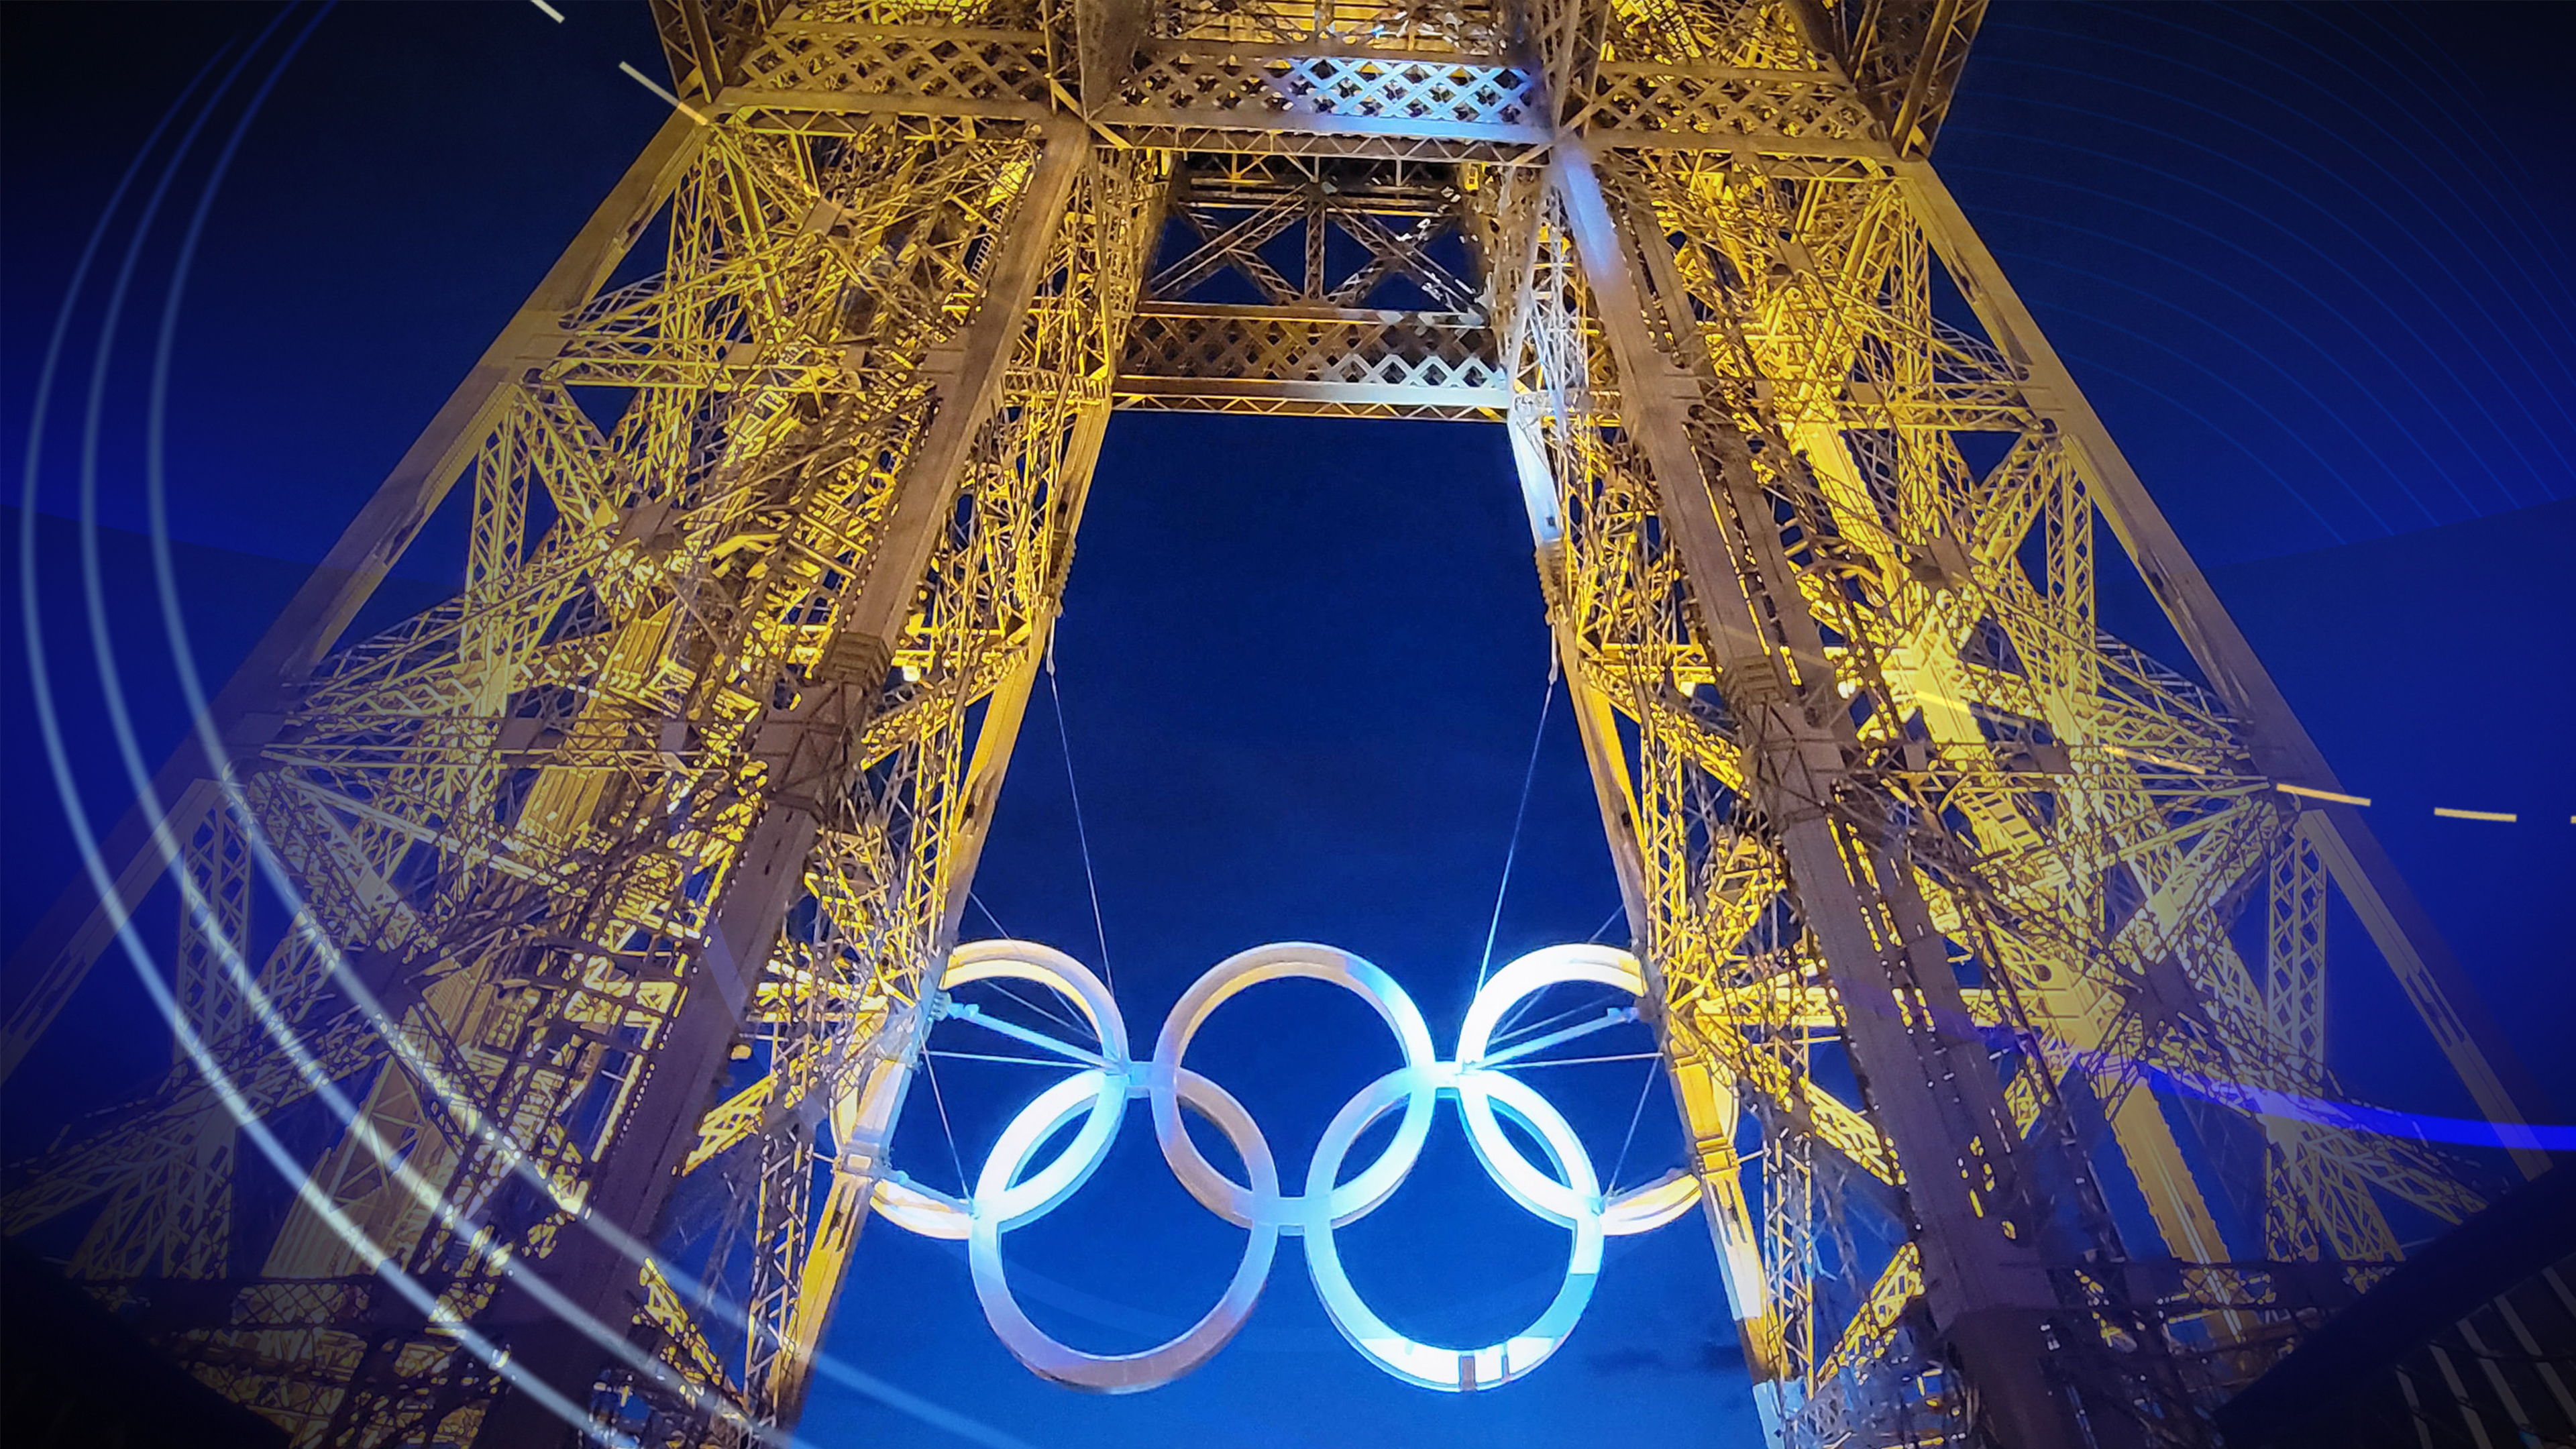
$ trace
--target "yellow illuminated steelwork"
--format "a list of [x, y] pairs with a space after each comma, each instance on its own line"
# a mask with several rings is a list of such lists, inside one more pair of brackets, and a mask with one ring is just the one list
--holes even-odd
[[[2461, 1164], [2427, 1145], [2265, 1107], [2329, 1099], [2327, 903], [2343, 898], [2524, 1170], [2522, 1077], [2401, 881], [1925, 158], [1983, 9], [1980, 0], [1533, 0], [1524, 6], [1111, 0], [656, 0], [678, 110], [288, 608], [140, 813], [102, 846], [110, 898], [67, 901], [34, 934], [0, 1060], [14, 1068], [165, 872], [184, 894], [170, 1009], [192, 1043], [147, 1097], [15, 1173], [0, 1212], [9, 1233], [92, 1208], [75, 1274], [144, 1318], [191, 1371], [310, 1444], [543, 1442], [604, 1383], [667, 1443], [742, 1444], [794, 1422], [870, 1204], [903, 1222], [947, 1222], [885, 1160], [1060, 595], [1102, 431], [1114, 406], [1489, 421], [1509, 428], [1543, 588], [1706, 1213], [1771, 1436], [1780, 1445], [2203, 1443], [2199, 1416], [2316, 1321], [2290, 1284], [2362, 1285], [2397, 1252], [2389, 1198], [2455, 1221], [2480, 1203]], [[232, 1212], [239, 1126], [318, 1099], [342, 1126], [283, 1225], [254, 1237]], [[456, 598], [369, 638], [347, 627], [430, 513], [461, 486], [471, 549]], [[711, 1172], [742, 1195], [748, 1270], [700, 1282], [650, 1249], [676, 1181]], [[2104, 531], [2155, 591], [2206, 687], [2101, 631], [2093, 591]], [[2153, 1227], [2121, 1234], [2095, 1174], [2127, 1178]], [[607, 285], [645, 235], [663, 249], [645, 280]], [[1873, 1247], [1849, 1222], [1863, 1201], [1906, 1239]], [[1936, 275], [1968, 300], [1976, 327], [1933, 314]], [[2226, 1182], [2191, 1138], [2260, 1165]], [[1533, 1201], [1571, 1185], [1521, 1161]], [[1207, 301], [1222, 276], [1260, 300]]]

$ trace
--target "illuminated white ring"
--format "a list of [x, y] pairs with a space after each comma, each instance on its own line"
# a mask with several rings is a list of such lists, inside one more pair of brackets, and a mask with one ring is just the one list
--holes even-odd
[[[1361, 997], [1394, 1032], [1402, 1057], [1401, 1078], [1409, 1084], [1404, 1117], [1394, 1137], [1375, 1162], [1347, 1183], [1331, 1186], [1330, 1222], [1342, 1226], [1372, 1210], [1394, 1192], [1417, 1161], [1428, 1134], [1437, 1095], [1429, 1070], [1438, 1063], [1422, 1014], [1401, 987], [1379, 967], [1347, 951], [1309, 943], [1284, 943], [1255, 948], [1230, 957], [1201, 976], [1174, 1006], [1161, 1029], [1147, 1083], [1158, 1141], [1169, 1167], [1196, 1200], [1237, 1226], [1250, 1226], [1263, 1217], [1282, 1215], [1282, 1206], [1229, 1179], [1205, 1158], [1183, 1128], [1172, 1083], [1196, 1031], [1221, 1004], [1242, 991], [1269, 981], [1303, 978], [1335, 984]], [[1301, 1210], [1287, 1214], [1294, 1230], [1310, 1215]]]
[[[877, 1210], [913, 1232], [966, 1239], [975, 1287], [991, 1327], [1020, 1362], [1051, 1381], [1106, 1394], [1150, 1389], [1192, 1371], [1232, 1339], [1258, 1300], [1282, 1234], [1308, 1237], [1308, 1269], [1336, 1330], [1387, 1373], [1427, 1388], [1457, 1391], [1496, 1386], [1531, 1372], [1559, 1348], [1589, 1304], [1607, 1235], [1645, 1231], [1681, 1216], [1699, 1196], [1696, 1178], [1679, 1171], [1605, 1201], [1595, 1165], [1561, 1114], [1533, 1087], [1482, 1060], [1506, 1010], [1538, 990], [1562, 982], [1589, 982], [1643, 995], [1643, 973], [1628, 953], [1596, 945], [1549, 948], [1515, 960], [1478, 991], [1462, 1027], [1457, 1061], [1437, 1060], [1418, 1009], [1383, 970], [1335, 948], [1293, 942], [1240, 953], [1202, 975], [1166, 1018], [1151, 1063], [1131, 1062], [1122, 1019], [1105, 985], [1073, 959], [1033, 943], [994, 940], [959, 948], [942, 979], [944, 987], [1003, 976], [1043, 985], [1077, 1004], [1101, 1038], [1097, 1064], [1056, 1083], [1015, 1116], [965, 1199], [914, 1187], [896, 1173], [871, 1195]], [[1196, 1199], [1253, 1235], [1224, 1296], [1189, 1331], [1145, 1353], [1099, 1356], [1068, 1347], [1035, 1328], [1010, 1293], [999, 1250], [1001, 1235], [1052, 1210], [1085, 1184], [1105, 1158], [1132, 1095], [1149, 1099], [1165, 1160]], [[1440, 1094], [1455, 1091], [1479, 1162], [1517, 1205], [1573, 1231], [1566, 1276], [1549, 1307], [1520, 1334], [1481, 1348], [1459, 1350], [1420, 1344], [1394, 1331], [1357, 1295], [1342, 1266], [1332, 1233], [1383, 1204], [1417, 1162]], [[1300, 977], [1328, 981], [1363, 997], [1394, 1032], [1405, 1061], [1344, 1105], [1318, 1144], [1301, 1197], [1282, 1197], [1270, 1147], [1237, 1099], [1180, 1063], [1197, 1028], [1232, 995], [1266, 981]], [[1183, 1104], [1220, 1126], [1246, 1165], [1250, 1186], [1232, 1182], [1208, 1163], [1180, 1124]], [[1356, 1138], [1401, 1103], [1406, 1115], [1389, 1147], [1350, 1183], [1338, 1179]], [[1063, 1152], [1023, 1181], [1026, 1160], [1081, 1112], [1089, 1117]], [[1530, 1162], [1502, 1127], [1506, 1117], [1538, 1139], [1553, 1173]], [[891, 1107], [874, 1083], [861, 1095]]]
[[1612, 1235], [1637, 1234], [1657, 1228], [1687, 1213], [1700, 1197], [1696, 1178], [1678, 1169], [1592, 1209], [1564, 1184], [1529, 1161], [1502, 1129], [1495, 1116], [1493, 1097], [1500, 1084], [1518, 1080], [1481, 1065], [1502, 1016], [1517, 1002], [1551, 985], [1584, 982], [1607, 986], [1643, 998], [1645, 984], [1639, 964], [1632, 954], [1614, 947], [1578, 944], [1544, 948], [1516, 959], [1488, 980], [1473, 999], [1462, 1025], [1456, 1053], [1456, 1084], [1462, 1120], [1478, 1158], [1495, 1181], [1519, 1206], [1560, 1226], [1572, 1226], [1588, 1211], [1598, 1211], [1604, 1231]]
[[[1597, 1175], [1588, 1155], [1564, 1118], [1533, 1087], [1498, 1073], [1482, 1089], [1487, 1100], [1531, 1131], [1569, 1179], [1558, 1191], [1572, 1211], [1566, 1223], [1574, 1232], [1565, 1279], [1551, 1303], [1527, 1329], [1499, 1343], [1472, 1349], [1449, 1349], [1419, 1343], [1390, 1328], [1360, 1297], [1340, 1263], [1330, 1214], [1311, 1211], [1303, 1225], [1305, 1253], [1317, 1294], [1334, 1325], [1354, 1347], [1400, 1379], [1435, 1390], [1470, 1391], [1510, 1382], [1538, 1367], [1562, 1344], [1588, 1305], [1601, 1263], [1605, 1235]], [[1426, 1080], [1451, 1075], [1444, 1064], [1428, 1072], [1405, 1068], [1385, 1075], [1344, 1106], [1324, 1132], [1309, 1168], [1303, 1202], [1310, 1205], [1331, 1198], [1343, 1158], [1360, 1133], [1397, 1104], [1422, 1090]]]
[[1603, 1231], [1610, 1236], [1636, 1235], [1660, 1228], [1684, 1216], [1701, 1203], [1702, 1186], [1697, 1176], [1677, 1167], [1650, 1182], [1611, 1196], [1604, 1203]]
[[[1029, 1186], [1013, 1180], [1028, 1156], [1086, 1104], [1095, 1072], [1067, 1079], [1032, 1102], [1006, 1128], [975, 1183], [968, 1259], [976, 1292], [993, 1331], [1020, 1362], [1044, 1378], [1075, 1388], [1111, 1394], [1154, 1389], [1194, 1370], [1228, 1343], [1255, 1307], [1274, 1259], [1281, 1226], [1277, 1209], [1254, 1213], [1246, 1250], [1221, 1300], [1189, 1330], [1153, 1349], [1134, 1354], [1098, 1355], [1071, 1348], [1038, 1329], [1010, 1294], [999, 1248], [1000, 1234], [1014, 1224], [984, 1205], [1011, 1200]], [[1171, 1079], [1173, 1094], [1222, 1130], [1250, 1171], [1252, 1196], [1267, 1204], [1278, 1203], [1278, 1172], [1266, 1141], [1240, 1103], [1212, 1081], [1184, 1069]], [[1060, 1195], [1020, 1219], [1026, 1222], [1062, 1200]]]
[[1042, 1216], [1083, 1185], [1105, 1160], [1123, 1118], [1129, 1088], [1130, 1058], [1125, 1023], [1108, 986], [1079, 962], [1055, 949], [1029, 942], [1000, 940], [969, 943], [954, 950], [940, 983], [947, 990], [976, 981], [1002, 979], [1025, 981], [1048, 989], [1072, 1003], [1092, 1026], [1109, 1069], [1082, 1072], [1055, 1086], [1041, 1101], [1049, 1100], [1077, 1085], [1087, 1084], [1092, 1114], [1079, 1133], [1048, 1165], [989, 1204], [978, 1195], [972, 1206], [895, 1176], [880, 1179], [870, 1191], [871, 1207], [891, 1221], [921, 1235], [954, 1240], [968, 1240], [972, 1213], [988, 1209], [997, 1211], [1005, 1230]]

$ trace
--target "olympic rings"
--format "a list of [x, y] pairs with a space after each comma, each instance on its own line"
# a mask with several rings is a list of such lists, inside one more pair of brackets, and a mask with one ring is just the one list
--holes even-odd
[[[971, 1219], [970, 1266], [978, 1297], [994, 1330], [1015, 1357], [1038, 1374], [1069, 1386], [1111, 1394], [1156, 1388], [1195, 1369], [1226, 1344], [1246, 1320], [1266, 1282], [1282, 1226], [1274, 1220], [1255, 1219], [1244, 1255], [1222, 1299], [1187, 1332], [1152, 1350], [1132, 1355], [1096, 1356], [1063, 1345], [1035, 1327], [1009, 1292], [999, 1254], [999, 1233], [1014, 1225], [999, 1215], [978, 1212]], [[1076, 1077], [1043, 1094], [1009, 1125], [978, 1178], [975, 1199], [1006, 1192], [1027, 1155], [1083, 1106], [1083, 1078]], [[1178, 1073], [1175, 1094], [1218, 1125], [1247, 1164], [1258, 1199], [1277, 1200], [1277, 1169], [1265, 1140], [1239, 1101], [1195, 1072]]]
[[[1587, 1151], [1552, 1103], [1501, 1065], [1532, 1046], [1494, 1053], [1491, 1041], [1506, 1010], [1550, 984], [1589, 982], [1642, 996], [1646, 984], [1635, 957], [1607, 946], [1560, 946], [1527, 954], [1491, 977], [1469, 1006], [1453, 1060], [1437, 1059], [1422, 1013], [1388, 974], [1363, 958], [1326, 946], [1290, 942], [1241, 952], [1204, 973], [1167, 1015], [1149, 1062], [1133, 1061], [1124, 1021], [1106, 985], [1072, 958], [1032, 942], [984, 941], [957, 948], [941, 980], [943, 991], [978, 980], [1009, 979], [1044, 987], [1077, 1007], [1098, 1037], [1098, 1052], [954, 1006], [951, 1013], [1055, 1051], [1080, 1069], [1040, 1094], [1012, 1119], [963, 1200], [886, 1173], [871, 1190], [871, 1207], [897, 1226], [928, 1236], [965, 1240], [978, 1299], [1002, 1343], [1033, 1372], [1072, 1387], [1115, 1394], [1157, 1387], [1192, 1371], [1225, 1345], [1246, 1321], [1266, 1281], [1280, 1236], [1301, 1236], [1318, 1297], [1343, 1337], [1387, 1372], [1424, 1387], [1457, 1392], [1493, 1387], [1532, 1371], [1562, 1344], [1588, 1304], [1608, 1237], [1651, 1231], [1686, 1213], [1699, 1198], [1698, 1181], [1682, 1171], [1607, 1198]], [[1252, 1236], [1221, 1300], [1185, 1333], [1140, 1354], [1094, 1355], [1057, 1342], [1037, 1328], [1010, 1293], [1000, 1253], [1000, 1235], [1043, 1217], [1081, 1188], [1105, 1159], [1132, 1097], [1150, 1103], [1158, 1145], [1173, 1173], [1196, 1200]], [[1451, 1349], [1417, 1343], [1392, 1329], [1362, 1299], [1344, 1272], [1333, 1234], [1385, 1203], [1419, 1160], [1439, 1097], [1454, 1095], [1478, 1161], [1515, 1204], [1573, 1233], [1565, 1278], [1550, 1305], [1523, 1332], [1485, 1348]], [[1182, 1063], [1195, 1033], [1225, 1000], [1264, 982], [1304, 978], [1335, 984], [1363, 999], [1394, 1034], [1402, 1062], [1346, 1103], [1323, 1133], [1298, 1197], [1285, 1197], [1268, 1143], [1238, 1099]], [[1185, 1106], [1223, 1131], [1251, 1181], [1235, 1182], [1207, 1160], [1180, 1121]], [[1375, 1160], [1345, 1182], [1341, 1169], [1360, 1134], [1400, 1107], [1398, 1130]], [[871, 1088], [856, 1118], [898, 1109], [907, 1071]], [[1054, 1159], [1030, 1172], [1028, 1159], [1078, 1115], [1084, 1123]], [[1503, 1129], [1506, 1118], [1539, 1142], [1551, 1171], [1531, 1162]], [[1614, 1013], [1548, 1041], [1634, 1016]]]
[[[1107, 1068], [1071, 1080], [1092, 1083], [1091, 1119], [1053, 1163], [1027, 1182], [1016, 1185], [984, 1207], [1001, 1212], [1006, 1228], [1042, 1216], [1083, 1184], [1104, 1159], [1121, 1122], [1129, 1089], [1128, 1043], [1124, 1021], [1107, 986], [1070, 956], [1034, 942], [984, 941], [961, 946], [953, 952], [941, 982], [943, 991], [978, 980], [1015, 979], [1043, 986], [1072, 1002], [1085, 1016], [1100, 1041]], [[871, 1191], [871, 1206], [891, 1222], [921, 1235], [954, 1240], [970, 1239], [970, 1214], [965, 1203], [915, 1186], [897, 1172], [879, 1180]], [[1040, 1103], [1032, 1103], [1022, 1116], [1035, 1112]], [[1061, 1086], [1039, 1100], [1051, 1101]]]
[[[1550, 1305], [1526, 1331], [1498, 1345], [1468, 1350], [1444, 1349], [1418, 1343], [1394, 1331], [1362, 1300], [1342, 1269], [1329, 1214], [1316, 1213], [1306, 1222], [1306, 1252], [1310, 1273], [1330, 1319], [1351, 1344], [1399, 1378], [1433, 1390], [1468, 1391], [1508, 1382], [1537, 1367], [1562, 1343], [1588, 1304], [1601, 1261], [1605, 1223], [1595, 1169], [1569, 1124], [1534, 1090], [1516, 1079], [1497, 1075], [1483, 1089], [1500, 1100], [1508, 1113], [1536, 1134], [1560, 1169], [1569, 1169], [1574, 1210], [1568, 1221], [1575, 1231], [1566, 1277]], [[1329, 1193], [1347, 1150], [1356, 1137], [1418, 1083], [1403, 1080], [1422, 1075], [1409, 1068], [1388, 1074], [1346, 1105], [1326, 1129], [1310, 1166], [1305, 1199], [1310, 1203]], [[1492, 1165], [1480, 1144], [1479, 1155]]]
[[[1326, 981], [1351, 991], [1368, 1003], [1395, 1033], [1410, 1085], [1396, 1138], [1372, 1165], [1350, 1183], [1330, 1187], [1335, 1225], [1345, 1224], [1373, 1210], [1395, 1191], [1417, 1160], [1428, 1134], [1436, 1090], [1424, 1070], [1435, 1061], [1428, 1030], [1417, 1008], [1391, 977], [1369, 962], [1336, 948], [1289, 942], [1241, 952], [1206, 972], [1174, 1006], [1158, 1039], [1150, 1080], [1159, 1082], [1174, 1073], [1199, 1027], [1226, 999], [1263, 982], [1301, 978]], [[1250, 1226], [1260, 1210], [1252, 1196], [1210, 1166], [1183, 1129], [1173, 1094], [1158, 1091], [1153, 1096], [1157, 1137], [1168, 1163], [1196, 1199], [1237, 1226]]]
[[[1520, 957], [1491, 977], [1473, 1000], [1462, 1026], [1458, 1048], [1458, 1096], [1474, 1150], [1497, 1184], [1523, 1208], [1561, 1226], [1573, 1226], [1582, 1206], [1569, 1189], [1528, 1163], [1494, 1119], [1492, 1095], [1497, 1085], [1517, 1080], [1481, 1067], [1500, 1017], [1513, 1005], [1550, 985], [1584, 980], [1642, 996], [1646, 985], [1637, 959], [1621, 949], [1595, 945], [1547, 947]], [[1605, 1206], [1605, 1230], [1616, 1236], [1652, 1231], [1687, 1212], [1698, 1200], [1698, 1183], [1689, 1175], [1678, 1170]]]

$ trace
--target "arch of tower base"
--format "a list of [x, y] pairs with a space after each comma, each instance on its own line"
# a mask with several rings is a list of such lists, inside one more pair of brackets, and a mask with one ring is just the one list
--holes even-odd
[[[0, 1231], [92, 1214], [70, 1269], [198, 1378], [310, 1445], [750, 1444], [794, 1423], [861, 1230], [922, 1203], [885, 1161], [924, 1038], [946, 1010], [967, 890], [1060, 599], [1104, 427], [1118, 407], [1483, 422], [1508, 428], [1543, 594], [1624, 897], [1640, 1012], [1659, 1040], [1691, 1149], [1686, 1167], [1774, 1445], [2214, 1445], [2210, 1415], [2400, 1259], [2391, 1205], [2457, 1222], [2546, 1159], [2516, 1130], [2538, 1101], [2451, 956], [1928, 161], [1981, 0], [1329, 0], [653, 0], [680, 105], [101, 849], [100, 887], [66, 898], [20, 954], [0, 1062], [15, 1067], [160, 881], [177, 886], [178, 922], [148, 921], [178, 1040], [164, 1080], [9, 1178]], [[2340, 1118], [2324, 993], [2343, 969], [2392, 971], [2499, 1139], [2476, 1160]], [[471, 518], [466, 578], [448, 602], [363, 638], [348, 626], [432, 511]], [[2142, 575], [2191, 658], [2160, 662], [2099, 626], [2095, 577]], [[672, 1203], [712, 1179], [740, 1210], [727, 1256], [668, 1247]], [[233, 1178], [259, 1156], [302, 1188], [284, 1211], [253, 1222]], [[300, 1153], [265, 1124], [327, 1109], [328, 1141]], [[1904, 1231], [1877, 1248], [1845, 1229], [1855, 1203]]]

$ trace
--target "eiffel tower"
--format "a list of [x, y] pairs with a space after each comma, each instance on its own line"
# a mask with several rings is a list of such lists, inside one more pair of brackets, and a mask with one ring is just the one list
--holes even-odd
[[[2206, 1415], [2401, 1257], [2390, 1204], [2456, 1222], [2480, 1207], [2487, 1167], [2274, 1101], [2336, 1099], [2323, 1000], [2339, 954], [2394, 975], [2482, 1113], [2509, 1128], [2537, 1101], [2452, 957], [1927, 159], [1984, 7], [1965, 0], [652, 0], [679, 105], [100, 850], [112, 889], [67, 897], [20, 952], [0, 1063], [14, 1069], [163, 879], [184, 903], [157, 947], [180, 1033], [165, 1079], [9, 1175], [0, 1222], [10, 1235], [90, 1212], [71, 1272], [205, 1382], [311, 1445], [751, 1444], [796, 1421], [859, 1231], [888, 1200], [887, 1156], [1060, 596], [1104, 430], [1119, 407], [1502, 424], [1512, 443], [1538, 571], [1705, 1215], [1770, 1441], [1787, 1446], [2212, 1444]], [[471, 516], [466, 577], [448, 602], [362, 638], [351, 622], [433, 512], [452, 499]], [[748, 1204], [741, 1268], [693, 1291], [657, 1249], [675, 1193], [705, 1173]], [[2189, 676], [2099, 627], [2096, 568], [2135, 567], [2191, 655]], [[263, 1153], [304, 1186], [283, 1213], [247, 1214], [235, 1177]], [[267, 1124], [321, 1104], [331, 1139], [299, 1157]], [[1875, 1250], [1845, 1224], [1860, 1202], [1905, 1231]], [[2328, 949], [2335, 899], [2369, 939]], [[2114, 1224], [2110, 1178], [2148, 1226]]]

